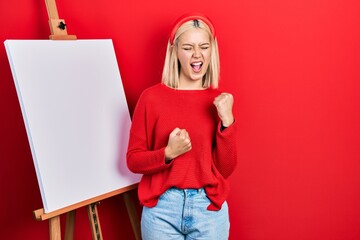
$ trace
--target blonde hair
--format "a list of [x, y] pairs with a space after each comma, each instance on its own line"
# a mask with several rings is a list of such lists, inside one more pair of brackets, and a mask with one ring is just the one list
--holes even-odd
[[[180, 65], [177, 54], [178, 40], [181, 35], [188, 30], [192, 28], [199, 28], [205, 30], [209, 34], [210, 40], [211, 49], [210, 58], [210, 62], [207, 70], [203, 78], [203, 87], [206, 88], [212, 87], [213, 88], [218, 88], [219, 77], [220, 71], [220, 65], [217, 41], [209, 27], [206, 23], [199, 19], [200, 20], [191, 20], [184, 23], [177, 29], [173, 40], [174, 44], [172, 46], [170, 38], [167, 45], [167, 49], [163, 71], [162, 78], [162, 83], [167, 86], [175, 89], [179, 87]], [[197, 23], [194, 22], [197, 21]]]

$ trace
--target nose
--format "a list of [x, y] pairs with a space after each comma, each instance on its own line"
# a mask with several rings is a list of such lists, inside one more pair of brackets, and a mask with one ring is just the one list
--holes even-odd
[[200, 57], [201, 55], [200, 48], [199, 47], [195, 47], [194, 50], [193, 56], [196, 57]]

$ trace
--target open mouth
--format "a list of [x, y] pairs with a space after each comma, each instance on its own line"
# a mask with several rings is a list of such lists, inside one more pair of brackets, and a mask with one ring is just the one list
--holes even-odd
[[199, 72], [200, 71], [203, 64], [203, 62], [195, 62], [190, 64], [192, 68], [195, 72]]

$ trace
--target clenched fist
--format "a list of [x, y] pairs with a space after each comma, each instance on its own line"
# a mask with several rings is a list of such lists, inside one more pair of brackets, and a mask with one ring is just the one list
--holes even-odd
[[222, 93], [214, 99], [214, 102], [213, 102], [216, 107], [218, 115], [220, 118], [224, 127], [227, 127], [231, 125], [234, 121], [234, 119], [232, 111], [234, 100], [233, 95], [229, 93]]
[[191, 143], [190, 138], [188, 132], [184, 129], [175, 128], [171, 133], [170, 132], [168, 143], [165, 149], [165, 156], [166, 162], [168, 162], [177, 157], [191, 150]]

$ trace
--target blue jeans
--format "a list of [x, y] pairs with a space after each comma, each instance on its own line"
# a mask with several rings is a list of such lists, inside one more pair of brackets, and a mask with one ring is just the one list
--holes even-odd
[[161, 195], [157, 205], [152, 208], [143, 207], [141, 223], [142, 240], [189, 240], [193, 239], [202, 240], [227, 240], [229, 235], [230, 221], [229, 223], [228, 207], [225, 201], [220, 211], [210, 211], [206, 209], [211, 202], [207, 197], [204, 189], [184, 189], [171, 188]]

